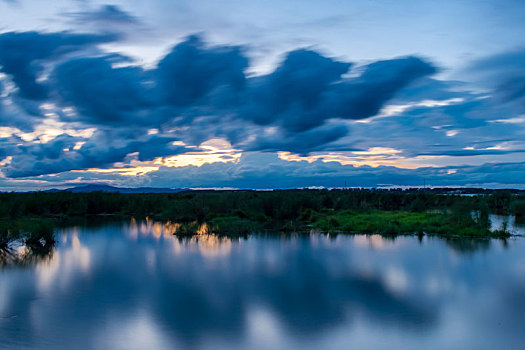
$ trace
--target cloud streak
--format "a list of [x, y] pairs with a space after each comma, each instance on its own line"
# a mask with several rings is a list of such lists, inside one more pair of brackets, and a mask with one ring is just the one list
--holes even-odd
[[65, 16], [70, 18], [76, 22], [84, 23], [88, 23], [100, 25], [123, 24], [129, 24], [134, 25], [140, 23], [140, 20], [136, 17], [123, 10], [118, 5], [101, 5], [98, 9], [78, 12], [69, 12], [64, 14]]

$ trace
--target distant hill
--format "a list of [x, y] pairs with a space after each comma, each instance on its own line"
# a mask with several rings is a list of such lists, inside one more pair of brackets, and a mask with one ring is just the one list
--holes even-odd
[[150, 187], [126, 188], [116, 187], [108, 185], [88, 184], [61, 190], [57, 189], [51, 189], [43, 192], [61, 192], [86, 193], [92, 192], [123, 193], [175, 193], [189, 190], [185, 189], [158, 188]]
[[[413, 193], [424, 192], [438, 194], [471, 195], [505, 193], [518, 194], [525, 194], [525, 190], [515, 189], [510, 188], [506, 189], [496, 189], [456, 187], [406, 187], [364, 188], [328, 188], [320, 187], [318, 188], [297, 188], [305, 191], [318, 190], [339, 190], [358, 191], [381, 192], [396, 192]], [[267, 191], [269, 190], [222, 188], [197, 188], [193, 189], [185, 188], [166, 188], [144, 187], [132, 188], [118, 187], [100, 184], [85, 184], [74, 187], [65, 189], [51, 189], [38, 192], [62, 192], [85, 193], [95, 192], [118, 193], [175, 193], [187, 191], [194, 191], [205, 192], [209, 191], [214, 192], [243, 191]]]

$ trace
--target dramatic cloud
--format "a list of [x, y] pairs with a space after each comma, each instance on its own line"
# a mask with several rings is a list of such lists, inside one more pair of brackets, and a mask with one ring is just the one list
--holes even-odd
[[9, 75], [18, 88], [20, 94], [23, 98], [41, 100], [47, 97], [47, 90], [44, 84], [37, 81], [43, 71], [43, 64], [46, 60], [55, 59], [67, 53], [81, 49], [104, 42], [115, 40], [114, 36], [108, 35], [74, 34], [65, 32], [59, 33], [19, 32], [9, 32], [0, 34], [0, 61], [1, 71]]
[[[223, 137], [235, 146], [254, 151], [291, 151], [306, 155], [348, 135], [349, 129], [345, 125], [326, 122], [333, 119], [359, 119], [373, 116], [391, 98], [410, 83], [435, 71], [431, 65], [413, 57], [376, 62], [366, 66], [359, 77], [344, 78], [352, 64], [337, 61], [310, 50], [292, 50], [274, 71], [266, 75], [251, 77], [244, 75], [249, 62], [240, 46], [206, 46], [198, 36], [191, 36], [175, 46], [158, 64], [156, 68], [147, 70], [135, 65], [131, 59], [115, 54], [105, 54], [95, 51], [94, 55], [61, 59], [49, 73], [44, 85], [38, 82], [42, 61], [107, 40], [107, 37], [68, 34], [8, 33], [3, 35], [4, 43], [14, 46], [19, 55], [29, 51], [20, 64], [3, 65], [4, 72], [12, 76], [14, 82], [25, 98], [42, 99], [47, 97], [52, 106], [43, 113], [58, 119], [62, 122], [100, 129], [119, 128], [121, 146], [97, 153], [97, 157], [84, 153], [102, 132], [98, 132], [77, 152], [62, 154], [60, 150], [73, 148], [58, 141], [52, 145], [22, 146], [5, 172], [10, 176], [24, 176], [106, 165], [123, 160], [128, 153], [139, 151], [136, 138], [143, 138], [153, 128], [164, 136], [158, 140], [181, 141], [196, 145], [215, 137]], [[170, 148], [159, 148], [159, 143], [144, 142], [139, 154], [140, 159], [168, 156]], [[30, 50], [32, 40], [40, 43], [37, 51]], [[54, 151], [50, 157], [47, 150], [51, 147]], [[42, 112], [37, 108], [35, 114]]]
[[[346, 181], [374, 186], [380, 184], [419, 184], [422, 178], [435, 179], [436, 184], [468, 184], [468, 170], [473, 183], [496, 182], [489, 168], [480, 167], [484, 160], [520, 164], [524, 148], [525, 131], [522, 124], [525, 68], [521, 50], [474, 62], [468, 73], [493, 90], [471, 90], [471, 84], [455, 81], [438, 80], [433, 76], [437, 71], [433, 64], [414, 56], [354, 63], [324, 55], [314, 49], [295, 49], [285, 54], [269, 73], [250, 74], [249, 47], [241, 45], [207, 45], [200, 36], [192, 35], [174, 46], [153, 66], [141, 65], [139, 61], [118, 53], [112, 45], [121, 43], [115, 35], [76, 34], [69, 33], [8, 32], [0, 35], [0, 159], [3, 175], [13, 179], [33, 178], [42, 181], [81, 179], [99, 181], [120, 178], [107, 169], [137, 168], [142, 177], [133, 181], [149, 181], [157, 186], [172, 186], [169, 182], [211, 186], [248, 187], [263, 182], [265, 187], [291, 187], [312, 185], [335, 186]], [[115, 6], [104, 6], [100, 10], [69, 13], [75, 20], [89, 22], [138, 23], [137, 19]], [[222, 150], [208, 144], [211, 139], [225, 144]], [[187, 161], [204, 155], [211, 161]], [[511, 175], [502, 183], [519, 182]], [[279, 152], [288, 152], [288, 158], [277, 158]], [[474, 176], [475, 171], [484, 171], [486, 175]], [[198, 163], [201, 167], [184, 166]]]
[[436, 72], [436, 68], [416, 57], [408, 57], [404, 58], [384, 61], [379, 61], [366, 66], [363, 74], [354, 80], [350, 80], [347, 84], [342, 86], [330, 102], [338, 106], [337, 111], [342, 116], [351, 119], [360, 119], [372, 116], [379, 112], [380, 108], [399, 91], [417, 79], [427, 76]]
[[129, 155], [135, 153], [139, 161], [148, 161], [160, 156], [175, 155], [189, 150], [184, 147], [173, 145], [174, 139], [155, 135], [131, 138], [130, 135], [123, 135], [116, 131], [107, 132], [99, 131], [87, 140], [66, 135], [61, 135], [46, 144], [24, 143], [18, 146], [12, 151], [13, 158], [3, 169], [4, 174], [10, 177], [15, 178], [58, 173], [71, 170], [86, 169], [96, 167], [108, 167], [123, 160]]
[[246, 111], [241, 112], [242, 116], [251, 119], [257, 124], [266, 125], [277, 122], [288, 129], [303, 131], [321, 125], [325, 119], [333, 116], [327, 115], [328, 109], [324, 104], [326, 99], [325, 95], [333, 89], [333, 83], [338, 82], [343, 74], [347, 72], [352, 64], [338, 62], [309, 50], [298, 50], [288, 54], [284, 61], [272, 74], [252, 79], [252, 90], [249, 94], [249, 104]]
[[53, 75], [54, 85], [66, 105], [70, 105], [78, 110], [78, 119], [82, 119], [89, 123], [105, 125], [118, 124], [138, 124], [152, 123], [151, 114], [145, 111], [152, 106], [148, 91], [142, 83], [144, 73], [139, 67], [128, 67], [114, 68], [111, 64], [118, 64], [120, 61], [112, 62], [115, 57], [97, 57], [93, 58], [76, 58], [63, 63], [56, 67]]
[[[150, 123], [159, 118], [167, 122], [180, 117], [183, 123], [190, 123], [193, 118], [204, 115], [219, 117], [228, 115], [260, 125], [274, 125], [290, 132], [301, 132], [321, 126], [329, 119], [362, 119], [376, 114], [382, 106], [398, 92], [412, 82], [436, 71], [431, 65], [413, 57], [377, 62], [365, 67], [363, 74], [356, 78], [342, 78], [352, 64], [335, 61], [313, 51], [299, 50], [291, 52], [275, 71], [267, 75], [247, 78], [244, 72], [249, 64], [240, 47], [206, 47], [199, 37], [191, 36], [185, 41], [175, 46], [172, 51], [161, 60], [154, 71], [144, 71], [137, 67], [113, 67], [120, 62], [111, 62], [112, 57], [82, 58], [64, 62], [55, 69], [56, 85], [63, 99], [93, 121], [103, 124], [125, 121], [135, 123], [146, 115]], [[143, 111], [140, 118], [135, 112]]]
[[304, 131], [321, 125], [328, 119], [334, 118], [349, 119], [362, 119], [375, 115], [383, 105], [399, 91], [413, 81], [436, 72], [432, 66], [415, 57], [376, 62], [365, 67], [364, 72], [357, 78], [342, 78], [352, 64], [335, 61], [312, 51], [299, 50], [290, 53], [282, 64], [271, 74], [253, 80], [255, 85], [250, 95], [250, 105], [246, 115], [256, 123], [263, 125], [276, 123], [291, 131]]
[[165, 103], [175, 106], [186, 106], [205, 103], [201, 99], [207, 96], [216, 89], [223, 87], [230, 89], [232, 94], [244, 88], [246, 79], [243, 71], [248, 67], [248, 61], [242, 53], [240, 47], [228, 47], [206, 48], [198, 36], [191, 36], [185, 41], [175, 46], [172, 51], [159, 62], [156, 74], [158, 81], [159, 93]]

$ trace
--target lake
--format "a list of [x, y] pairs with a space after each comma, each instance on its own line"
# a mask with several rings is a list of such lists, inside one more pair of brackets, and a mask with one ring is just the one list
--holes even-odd
[[58, 230], [56, 248], [34, 253], [24, 246], [13, 246], [10, 253], [3, 252], [0, 261], [0, 349], [350, 349], [525, 349], [525, 238], [515, 237], [505, 240], [456, 240], [433, 237], [401, 236], [394, 239], [375, 235], [335, 236], [315, 234], [289, 235], [252, 235], [245, 238], [231, 238], [207, 235], [184, 238], [173, 237], [168, 225], [149, 221], [72, 227]]

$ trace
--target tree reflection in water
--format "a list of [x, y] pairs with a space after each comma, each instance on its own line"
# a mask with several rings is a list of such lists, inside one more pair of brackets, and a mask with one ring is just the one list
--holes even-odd
[[53, 244], [46, 244], [41, 246], [35, 245], [24, 245], [17, 242], [15, 242], [0, 250], [0, 268], [17, 266], [26, 267], [33, 266], [39, 263], [43, 263], [50, 262], [53, 258], [55, 248]]

